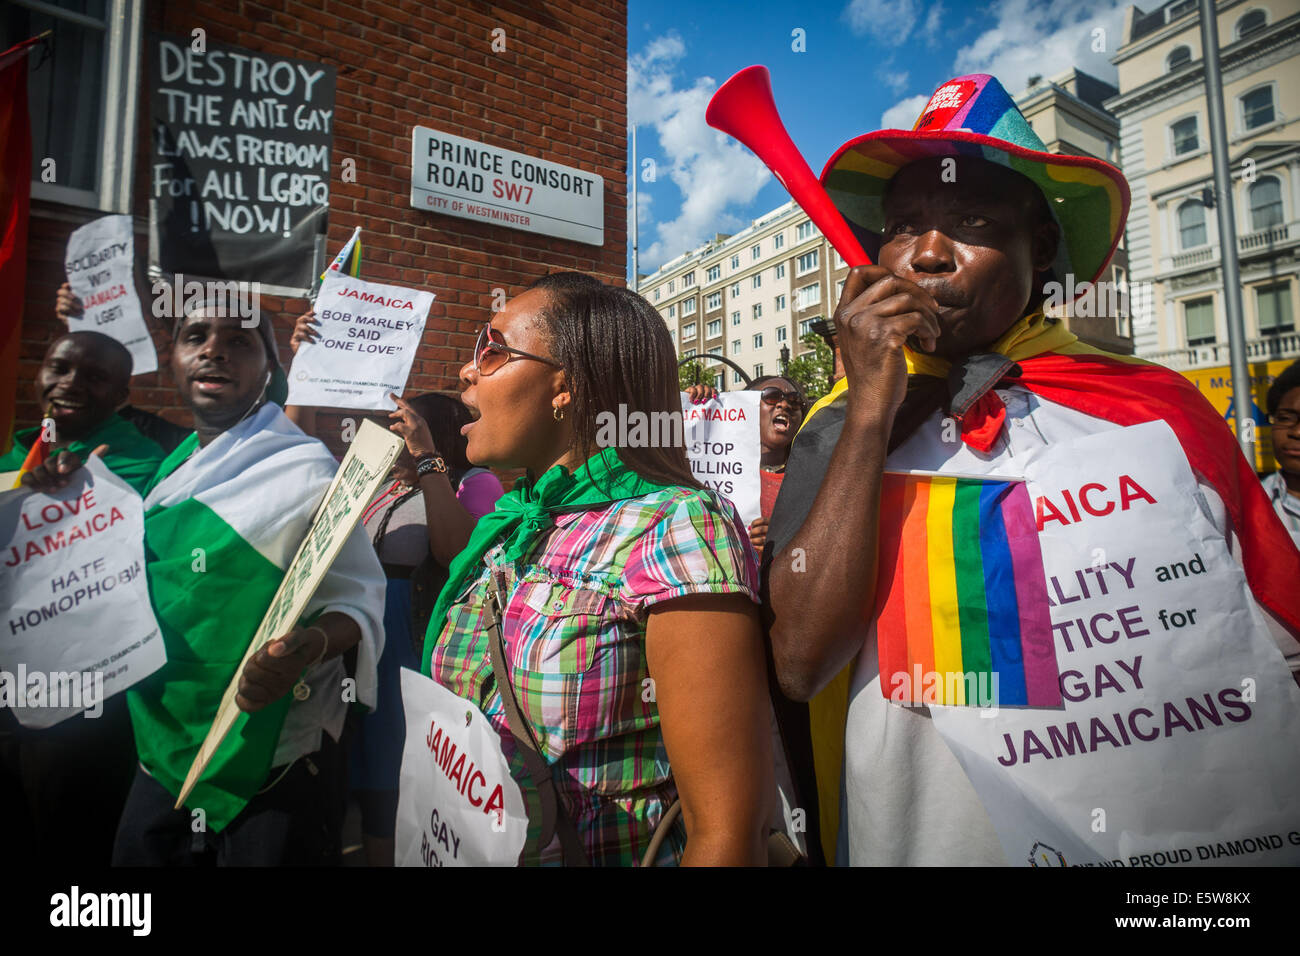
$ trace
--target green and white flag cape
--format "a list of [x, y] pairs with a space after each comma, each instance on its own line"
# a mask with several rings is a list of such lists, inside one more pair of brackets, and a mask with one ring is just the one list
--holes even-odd
[[[220, 701], [305, 534], [338, 465], [322, 443], [300, 431], [275, 404], [269, 403], [201, 449], [193, 434], [164, 461], [145, 497], [146, 567], [153, 604], [167, 651], [167, 665], [127, 693], [141, 763], [171, 794], [176, 795], [218, 709]], [[291, 759], [319, 747], [319, 728], [334, 725], [336, 738], [346, 706], [337, 691], [297, 703], [289, 695], [253, 715], [241, 713], [185, 805], [191, 809], [202, 808], [213, 832], [225, 828], [264, 784], [275, 756]], [[357, 528], [321, 584], [304, 617], [311, 619], [326, 611], [342, 611], [357, 621], [362, 631], [357, 670], [357, 699], [374, 704], [375, 664], [382, 648], [383, 572], [363, 531]], [[285, 730], [300, 710], [316, 721], [306, 729]], [[282, 733], [304, 742], [290, 755], [280, 746]]]

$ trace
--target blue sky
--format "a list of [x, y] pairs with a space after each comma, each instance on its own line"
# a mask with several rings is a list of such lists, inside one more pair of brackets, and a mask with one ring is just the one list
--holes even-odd
[[[655, 181], [639, 181], [640, 272], [647, 273], [719, 232], [732, 233], [789, 198], [758, 159], [734, 141], [704, 124], [704, 110], [714, 90], [735, 72], [756, 62], [770, 69], [776, 104], [793, 140], [818, 175], [834, 149], [860, 133], [887, 127], [910, 128], [932, 90], [954, 75], [987, 72], [997, 76], [1014, 96], [1034, 73], [1049, 77], [1075, 66], [1114, 84], [1117, 72], [1109, 60], [1120, 43], [1125, 3], [1120, 0], [883, 0], [629, 0], [629, 121], [638, 127], [638, 163], [654, 160]], [[794, 52], [794, 30], [802, 29], [806, 52]]]

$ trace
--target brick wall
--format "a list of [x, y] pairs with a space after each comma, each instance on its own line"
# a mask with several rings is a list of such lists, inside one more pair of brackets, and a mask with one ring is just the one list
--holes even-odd
[[[498, 287], [511, 297], [536, 277], [558, 270], [580, 270], [621, 286], [626, 272], [626, 0], [548, 0], [547, 4], [461, 0], [351, 0], [343, 2], [151, 0], [146, 7], [145, 29], [186, 36], [201, 26], [212, 41], [329, 64], [338, 70], [328, 230], [331, 256], [357, 225], [363, 226], [362, 278], [428, 289], [436, 293], [407, 392], [452, 388]], [[597, 247], [419, 210], [409, 204], [411, 131], [418, 124], [593, 172], [605, 179], [604, 247]], [[101, 213], [33, 200], [29, 233], [29, 253], [17, 426], [34, 425], [39, 415], [30, 384], [46, 348], [61, 328], [52, 311], [68, 234]], [[134, 198], [137, 273], [146, 314], [151, 300], [142, 274], [147, 261], [148, 133], [147, 56], [142, 56]], [[154, 329], [161, 370], [133, 378], [132, 403], [189, 425], [166, 368], [169, 329]], [[261, 314], [274, 322], [285, 363], [292, 320], [307, 308], [307, 301], [263, 296]], [[336, 422], [347, 412], [321, 416], [319, 432], [338, 451]], [[341, 162], [347, 157], [356, 161], [356, 183], [341, 182]], [[492, 51], [492, 30], [505, 29], [505, 51]]]

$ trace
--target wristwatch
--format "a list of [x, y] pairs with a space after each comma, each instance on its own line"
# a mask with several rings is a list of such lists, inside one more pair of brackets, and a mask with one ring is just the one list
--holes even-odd
[[442, 456], [432, 455], [421, 457], [416, 464], [416, 473], [418, 477], [423, 477], [428, 474], [432, 473], [447, 474], [448, 468]]

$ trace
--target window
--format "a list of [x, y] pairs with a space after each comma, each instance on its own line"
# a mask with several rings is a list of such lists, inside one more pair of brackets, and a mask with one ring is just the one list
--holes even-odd
[[1170, 128], [1172, 135], [1173, 154], [1177, 156], [1196, 151], [1199, 147], [1199, 143], [1197, 131], [1197, 118], [1194, 116], [1185, 118], [1173, 124]]
[[784, 278], [786, 274], [786, 267], [785, 263], [779, 263], [775, 269], [775, 278], [780, 279]]
[[754, 364], [754, 370], [753, 377], [756, 378], [762, 377], [764, 373], [764, 367], [762, 363]]
[[753, 349], [761, 349], [763, 346], [763, 333], [758, 333], [753, 335]]
[[706, 275], [706, 281], [711, 282], [717, 281], [720, 277], [721, 268], [719, 265], [715, 265], [708, 268]]
[[731, 268], [734, 270], [740, 268], [740, 258], [738, 254], [731, 257]]
[[736, 354], [740, 353], [742, 343], [740, 339], [732, 340], [731, 346], [731, 350], [732, 354]]
[[1276, 177], [1265, 176], [1250, 187], [1248, 195], [1252, 230], [1259, 231], [1281, 225], [1284, 219], [1280, 183]]
[[738, 297], [740, 294], [740, 287], [739, 283], [733, 283], [730, 288], [730, 293], [732, 297]]
[[[30, 68], [42, 57], [39, 48], [31, 53], [27, 67], [32, 156], [31, 198], [108, 212], [129, 213], [137, 137], [136, 105], [139, 99], [138, 76], [147, 72], [140, 55], [145, 4], [139, 0], [94, 0], [90, 2], [21, 2], [7, 5], [0, 21], [0, 51], [51, 29], [53, 55], [38, 71]], [[42, 162], [53, 158], [58, 179], [53, 183], [41, 182]]]
[[761, 256], [761, 244], [755, 244], [751, 249], [751, 261], [757, 261]]
[[1295, 328], [1294, 324], [1289, 283], [1285, 282], [1271, 286], [1256, 288], [1257, 313], [1259, 318], [1259, 330], [1261, 335], [1274, 335], [1293, 332]]
[[675, 290], [675, 280], [670, 280], [668, 284], [668, 293], [673, 294]]
[[697, 306], [697, 300], [692, 298], [682, 302], [682, 308], [681, 310], [683, 317], [689, 316], [695, 314]]
[[775, 311], [779, 312], [785, 310], [786, 306], [786, 296], [783, 294], [777, 296], [775, 300]]
[[784, 247], [784, 233], [776, 233], [773, 238], [773, 248], [778, 250]]
[[688, 357], [693, 357], [697, 354], [697, 350], [694, 348], [690, 348], [683, 351], [683, 357], [690, 358]]
[[799, 335], [801, 339], [808, 334], [815, 334], [812, 325], [817, 319], [815, 316], [814, 318], [804, 319], [799, 322]]
[[733, 311], [731, 315], [731, 324], [734, 326], [740, 324], [741, 320], [741, 313], [738, 311]]
[[722, 323], [720, 319], [716, 320], [712, 320], [707, 323], [707, 338], [711, 339], [722, 335]]
[[1184, 318], [1188, 346], [1212, 344], [1216, 341], [1213, 300], [1210, 296], [1200, 299], [1184, 302]]
[[786, 326], [782, 325], [777, 327], [776, 332], [776, 340], [779, 342], [787, 342], [788, 330]]
[[716, 391], [720, 392], [724, 390], [725, 376], [725, 372], [719, 371], [714, 374], [713, 386]]
[[751, 286], [752, 289], [757, 289], [761, 287], [761, 273], [753, 276], [752, 275]]
[[654, 290], [654, 301], [659, 301], [661, 296], [661, 291], [659, 287]]
[[676, 305], [670, 305], [668, 311], [668, 319], [676, 319]]
[[836, 284], [835, 299], [836, 303], [842, 298], [844, 286], [845, 286], [847, 280], [841, 280]]
[[819, 250], [815, 249], [801, 255], [797, 258], [796, 271], [796, 277], [801, 276], [816, 269], [819, 262]]
[[796, 241], [802, 241], [811, 238], [816, 232], [814, 225], [809, 221], [804, 221], [797, 226], [796, 233]]
[[721, 292], [715, 292], [709, 294], [706, 298], [706, 309], [709, 311], [714, 311], [722, 308], [722, 299]]
[[834, 268], [838, 269], [846, 267], [846, 262], [841, 255], [838, 250], [834, 250]]
[[1235, 30], [1236, 39], [1240, 39], [1264, 29], [1267, 24], [1267, 17], [1265, 11], [1257, 9], [1249, 12], [1238, 20]]
[[1199, 200], [1189, 200], [1181, 205], [1177, 211], [1180, 245], [1181, 249], [1186, 250], [1206, 245], [1208, 241], [1206, 227], [1205, 208]]
[[723, 351], [722, 346], [716, 346], [708, 349], [706, 354], [711, 355], [721, 355]]
[[683, 288], [689, 288], [695, 284], [695, 275], [693, 272], [687, 274], [682, 277]]
[[1270, 124], [1275, 120], [1276, 116], [1273, 99], [1273, 91], [1271, 86], [1263, 86], [1249, 92], [1241, 97], [1239, 101], [1241, 106], [1244, 129], [1250, 130]]
[[732, 385], [738, 385], [743, 384], [743, 380], [742, 373], [733, 369], [732, 374]]
[[692, 340], [696, 337], [697, 331], [697, 327], [696, 323], [692, 322], [681, 327], [681, 337], [682, 341]]
[[820, 304], [820, 284], [814, 284], [800, 288], [796, 293], [796, 298], [795, 309], [801, 310]]
[[1177, 3], [1170, 7], [1167, 12], [1168, 20], [1165, 22], [1171, 22], [1191, 11], [1196, 7], [1196, 0], [1183, 0], [1183, 2]]
[[1169, 53], [1166, 63], [1167, 71], [1172, 72], [1180, 68], [1190, 62], [1192, 57], [1190, 48], [1186, 46], [1178, 46]]
[[752, 315], [753, 319], [757, 319], [761, 318], [762, 314], [762, 304], [754, 304], [752, 307]]

